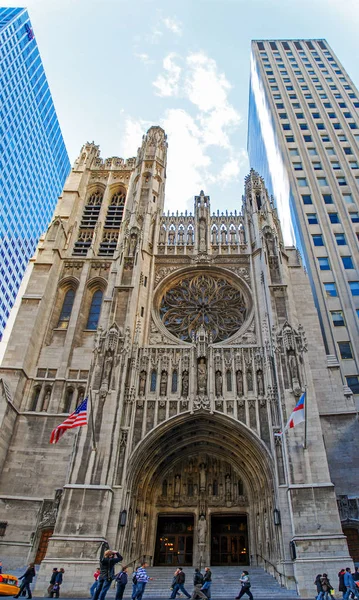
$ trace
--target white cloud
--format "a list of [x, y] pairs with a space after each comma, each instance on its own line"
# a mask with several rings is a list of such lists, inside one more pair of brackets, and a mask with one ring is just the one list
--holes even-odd
[[120, 141], [120, 155], [125, 158], [133, 157], [137, 155], [137, 151], [142, 139], [142, 137], [147, 130], [151, 125], [147, 122], [141, 119], [134, 119], [130, 117], [126, 117], [124, 124], [124, 132]]
[[146, 65], [153, 64], [154, 64], [155, 61], [151, 59], [147, 53], [135, 53], [135, 57], [137, 58]]
[[174, 34], [180, 36], [182, 35], [182, 23], [178, 20], [175, 18], [165, 17], [167, 18], [163, 18], [163, 22], [167, 29], [173, 33]]
[[159, 74], [155, 81], [154, 80], [153, 85], [156, 89], [156, 94], [163, 97], [168, 97], [177, 95], [178, 91], [178, 85], [180, 78], [182, 70], [180, 66], [175, 63], [175, 59], [176, 55], [173, 53], [171, 53], [165, 57], [163, 61], [164, 74]]

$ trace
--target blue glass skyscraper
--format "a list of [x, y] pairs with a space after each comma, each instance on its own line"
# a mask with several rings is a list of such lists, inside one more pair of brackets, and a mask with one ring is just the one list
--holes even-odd
[[69, 160], [29, 16], [25, 8], [0, 8], [0, 176], [1, 180], [0, 195], [0, 341], [10, 312], [15, 300], [26, 266], [34, 251], [41, 233], [46, 230], [70, 168]]

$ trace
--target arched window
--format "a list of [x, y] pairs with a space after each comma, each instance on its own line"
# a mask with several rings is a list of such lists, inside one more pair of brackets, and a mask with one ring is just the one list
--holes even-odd
[[119, 191], [112, 196], [110, 204], [107, 213], [104, 228], [107, 229], [118, 229], [120, 226], [122, 221], [126, 195], [124, 191]]
[[167, 497], [167, 491], [168, 487], [167, 480], [164, 480], [162, 484], [162, 495], [163, 497]]
[[67, 329], [69, 322], [72, 310], [75, 297], [75, 292], [73, 289], [69, 289], [66, 293], [64, 299], [57, 327], [63, 329]]
[[157, 378], [157, 374], [156, 370], [152, 370], [151, 375], [150, 390], [151, 392], [155, 392], [156, 390]]
[[80, 228], [91, 229], [89, 228], [94, 228], [97, 222], [99, 215], [102, 202], [103, 196], [101, 192], [97, 191], [97, 192], [91, 194], [86, 203], [82, 217]]
[[103, 292], [101, 290], [97, 290], [93, 294], [87, 322], [86, 329], [91, 330], [97, 330], [100, 315], [103, 296]]
[[226, 380], [227, 390], [228, 392], [232, 392], [232, 374], [230, 370], [227, 370], [226, 373]]
[[65, 413], [71, 412], [72, 400], [73, 400], [74, 390], [73, 388], [67, 388], [65, 397], [64, 410]]
[[174, 370], [172, 374], [172, 378], [171, 391], [172, 393], [176, 393], [177, 392], [178, 380], [178, 374], [177, 370]]
[[218, 484], [217, 480], [214, 480], [213, 483], [213, 496], [218, 496]]
[[37, 406], [39, 399], [41, 390], [41, 386], [39, 385], [37, 386], [35, 386], [33, 390], [32, 395], [30, 407], [30, 411], [35, 411], [37, 410]]

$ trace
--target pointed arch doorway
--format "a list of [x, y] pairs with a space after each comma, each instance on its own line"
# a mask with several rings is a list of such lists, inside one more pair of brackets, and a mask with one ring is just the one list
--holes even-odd
[[234, 419], [223, 414], [198, 411], [193, 415], [186, 413], [162, 423], [139, 443], [129, 459], [127, 477], [130, 518], [126, 529], [123, 533], [123, 540], [128, 556], [147, 556], [154, 565], [197, 565], [201, 564], [242, 565], [249, 564], [249, 555], [264, 554], [273, 559], [279, 552], [278, 538], [270, 518], [274, 505], [274, 488], [273, 461], [264, 443], [251, 431]]

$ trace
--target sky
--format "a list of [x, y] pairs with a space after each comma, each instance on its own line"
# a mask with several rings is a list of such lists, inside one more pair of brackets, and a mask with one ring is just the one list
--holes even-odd
[[[165, 209], [172, 211], [192, 210], [194, 196], [202, 189], [211, 196], [211, 210], [216, 211], [240, 209], [244, 178], [250, 168], [246, 151], [250, 56], [250, 39], [311, 38], [326, 38], [357, 86], [359, 82], [359, 64], [355, 42], [359, 29], [359, 0], [156, 0], [27, 0], [27, 5], [71, 162], [77, 157], [83, 144], [90, 140], [100, 145], [102, 157], [119, 156], [126, 158], [136, 155], [142, 136], [151, 125], [161, 124], [168, 136], [168, 162]], [[0, 1], [0, 6], [19, 6], [18, 1]]]

